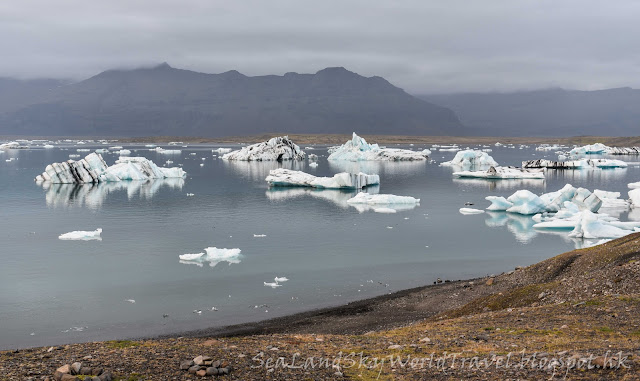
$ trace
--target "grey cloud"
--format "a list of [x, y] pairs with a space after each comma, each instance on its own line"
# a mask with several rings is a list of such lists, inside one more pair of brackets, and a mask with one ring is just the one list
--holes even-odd
[[640, 2], [632, 0], [605, 1], [583, 0], [385, 1], [332, 1], [314, 2], [294, 0], [261, 1], [147, 0], [74, 1], [20, 0], [0, 4], [0, 76], [85, 78], [106, 69], [143, 66], [166, 61], [175, 67], [213, 73], [236, 69], [248, 75], [283, 74], [290, 71], [313, 72], [328, 66], [342, 66], [366, 76], [379, 75], [410, 92], [418, 93], [528, 89], [555, 86], [580, 89], [590, 89], [624, 86], [640, 87], [640, 35], [637, 20], [640, 15]]

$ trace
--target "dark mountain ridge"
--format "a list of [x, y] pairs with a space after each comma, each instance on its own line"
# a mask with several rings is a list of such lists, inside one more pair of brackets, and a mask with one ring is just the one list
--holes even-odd
[[[353, 131], [365, 134], [437, 135], [463, 134], [464, 130], [455, 114], [449, 109], [431, 104], [406, 93], [380, 77], [364, 77], [340, 67], [323, 69], [314, 74], [288, 73], [282, 76], [272, 75], [249, 77], [233, 70], [219, 74], [207, 74], [173, 68], [165, 63], [155, 67], [130, 70], [109, 70], [81, 82], [66, 85], [34, 87], [18, 99], [0, 104], [0, 135], [92, 136], [150, 136], [161, 135], [210, 137], [257, 134], [278, 131], [290, 133], [349, 133]], [[15, 90], [0, 79], [0, 100]]]

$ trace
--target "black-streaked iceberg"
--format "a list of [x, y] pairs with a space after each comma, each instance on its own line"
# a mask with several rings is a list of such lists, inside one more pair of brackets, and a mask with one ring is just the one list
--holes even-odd
[[95, 153], [91, 153], [83, 159], [78, 161], [70, 160], [60, 163], [55, 163], [48, 165], [43, 173], [35, 178], [36, 183], [42, 183], [47, 182], [65, 184], [78, 184], [121, 181], [124, 180], [143, 180], [173, 178], [182, 178], [186, 175], [185, 171], [178, 167], [170, 168], [162, 168], [155, 165], [152, 161], [142, 157], [120, 157], [113, 166], [108, 166], [100, 154]]
[[291, 140], [286, 136], [281, 137], [275, 137], [267, 141], [244, 147], [242, 149], [223, 154], [222, 159], [227, 160], [258, 161], [273, 161], [296, 160], [304, 160], [306, 156], [305, 152]]

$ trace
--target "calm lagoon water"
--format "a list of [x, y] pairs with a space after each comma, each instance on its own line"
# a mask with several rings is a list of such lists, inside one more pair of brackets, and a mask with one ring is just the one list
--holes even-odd
[[[169, 159], [189, 172], [184, 180], [88, 185], [54, 185], [46, 190], [32, 181], [49, 163], [63, 161], [78, 148], [104, 148], [97, 145], [12, 150], [0, 153], [0, 349], [147, 336], [260, 320], [321, 307], [330, 306], [433, 282], [437, 278], [462, 279], [507, 271], [518, 265], [527, 265], [582, 245], [563, 234], [549, 234], [533, 231], [531, 217], [495, 213], [466, 216], [457, 212], [467, 201], [485, 209], [487, 195], [509, 195], [520, 188], [540, 193], [557, 190], [565, 184], [621, 192], [626, 197], [627, 183], [640, 180], [638, 164], [622, 169], [587, 171], [549, 171], [545, 181], [493, 181], [452, 179], [452, 169], [436, 164], [454, 157], [454, 152], [433, 152], [435, 162], [338, 164], [326, 161], [326, 146], [307, 152], [321, 155], [317, 169], [306, 163], [262, 163], [228, 162], [215, 158], [211, 150], [222, 146], [189, 145], [178, 155], [163, 155], [138, 145], [123, 145], [135, 156], [145, 156], [160, 165]], [[264, 180], [270, 169], [282, 166], [324, 176], [345, 170], [380, 174], [382, 184], [370, 191], [418, 197], [422, 203], [414, 209], [393, 214], [361, 212], [345, 203], [356, 192], [314, 191], [299, 188], [270, 190]], [[201, 252], [207, 247], [242, 249], [240, 263], [197, 266], [179, 263], [178, 254]], [[519, 165], [524, 158], [555, 158], [555, 153], [493, 146], [490, 154], [502, 165]], [[102, 241], [61, 241], [57, 237], [64, 232], [102, 228]], [[275, 289], [262, 285], [282, 275], [291, 280]], [[640, 219], [636, 212], [611, 211], [623, 220]], [[118, 158], [112, 153], [103, 156], [109, 165]], [[627, 161], [638, 161], [638, 157], [615, 157]], [[411, 149], [431, 148], [417, 145]]]

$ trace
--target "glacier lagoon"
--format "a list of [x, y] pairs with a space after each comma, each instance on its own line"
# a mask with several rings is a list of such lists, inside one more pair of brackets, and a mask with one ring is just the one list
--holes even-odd
[[[463, 279], [511, 270], [516, 266], [531, 264], [581, 245], [581, 241], [569, 239], [566, 233], [534, 230], [532, 217], [496, 212], [462, 216], [458, 210], [467, 206], [484, 210], [490, 204], [484, 196], [507, 196], [522, 188], [538, 194], [558, 190], [568, 183], [576, 187], [621, 192], [626, 199], [628, 183], [640, 181], [639, 156], [614, 157], [632, 163], [626, 168], [547, 171], [546, 179], [494, 180], [453, 178], [454, 168], [437, 165], [454, 157], [456, 151], [441, 151], [425, 145], [387, 147], [419, 150], [432, 149], [431, 162], [327, 162], [326, 145], [308, 152], [321, 155], [315, 168], [307, 162], [241, 162], [220, 160], [212, 149], [239, 147], [235, 145], [190, 145], [174, 155], [150, 150], [142, 145], [117, 143], [137, 156], [143, 156], [168, 167], [182, 165], [186, 178], [79, 185], [65, 184], [37, 185], [33, 180], [49, 163], [64, 161], [79, 148], [95, 150], [107, 146], [87, 144], [3, 151], [0, 155], [0, 329], [0, 349], [158, 335], [259, 320], [348, 302], [430, 283], [438, 279]], [[355, 208], [346, 202], [358, 192], [296, 188], [269, 188], [265, 180], [270, 170], [281, 167], [326, 177], [342, 171], [380, 175], [380, 186], [366, 187], [367, 192], [420, 198], [420, 206], [390, 214]], [[492, 145], [490, 155], [501, 165], [520, 165], [523, 160], [558, 158], [554, 153]], [[200, 252], [209, 247], [240, 249], [242, 253], [229, 261], [204, 262], [200, 265], [180, 262], [179, 255]], [[57, 239], [63, 233], [102, 228], [101, 241], [66, 241]], [[624, 220], [640, 220], [640, 210], [601, 210]], [[277, 288], [263, 286], [277, 277], [289, 278]], [[105, 160], [113, 163], [119, 155], [103, 153]], [[168, 150], [175, 147], [158, 144]]]

